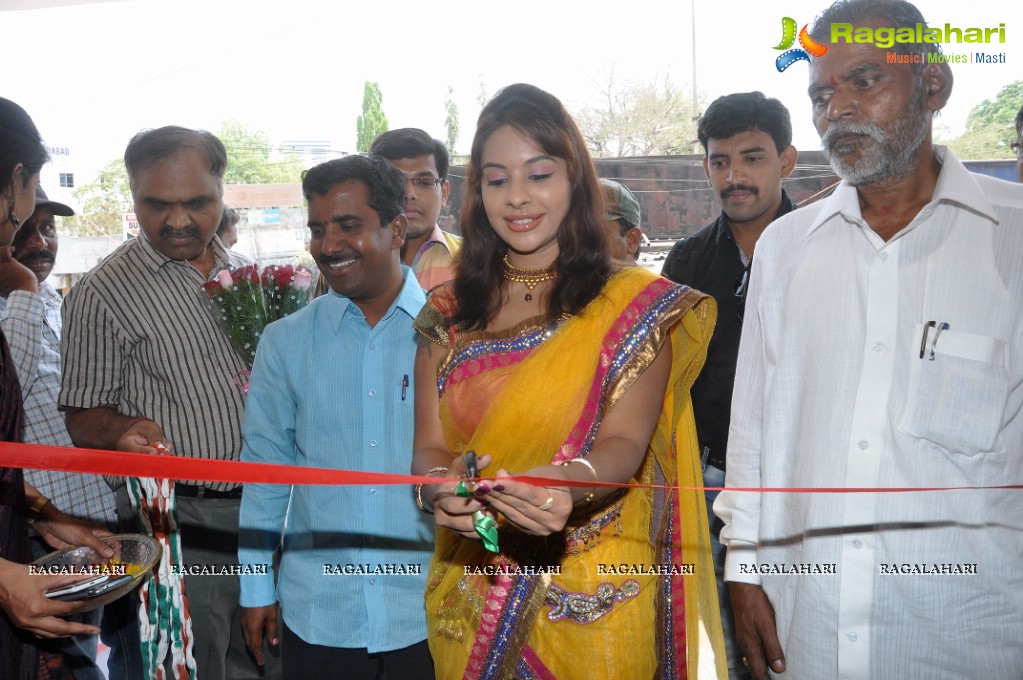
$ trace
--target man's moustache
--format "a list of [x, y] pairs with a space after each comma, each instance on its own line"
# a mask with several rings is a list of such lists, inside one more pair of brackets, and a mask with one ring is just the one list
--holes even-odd
[[759, 195], [759, 190], [757, 187], [750, 185], [731, 185], [720, 191], [720, 197], [725, 200], [730, 194], [741, 191], [750, 193], [754, 195]]
[[176, 237], [184, 235], [190, 236], [194, 238], [199, 238], [199, 230], [194, 227], [190, 227], [183, 229], [175, 229], [168, 227], [162, 227], [159, 233], [160, 237]]
[[52, 251], [46, 250], [37, 250], [26, 253], [17, 259], [21, 264], [26, 265], [32, 262], [43, 261], [55, 262], [55, 255]]
[[858, 122], [840, 120], [830, 124], [828, 128], [821, 137], [822, 148], [826, 149], [830, 149], [834, 146], [836, 137], [846, 134], [862, 135], [867, 136], [879, 143], [884, 141], [885, 135], [883, 131], [875, 125]]

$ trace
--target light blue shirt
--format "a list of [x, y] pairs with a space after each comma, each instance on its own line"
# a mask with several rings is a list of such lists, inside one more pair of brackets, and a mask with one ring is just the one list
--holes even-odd
[[[273, 573], [241, 575], [241, 606], [265, 606], [279, 600], [287, 626], [307, 643], [332, 647], [368, 649], [369, 653], [400, 649], [427, 639], [424, 597], [427, 570], [433, 551], [433, 524], [417, 509], [410, 486], [328, 486], [247, 484], [241, 504], [239, 562], [243, 565], [268, 565], [284, 531], [284, 546], [276, 592]], [[268, 326], [260, 341], [251, 376], [243, 424], [242, 461], [404, 474], [410, 470], [413, 439], [413, 366], [417, 342], [412, 323], [425, 302], [425, 295], [408, 267], [403, 266], [404, 287], [386, 314], [372, 329], [357, 305], [332, 292], [316, 299], [302, 310]], [[336, 573], [346, 571], [381, 572], [393, 573]]]

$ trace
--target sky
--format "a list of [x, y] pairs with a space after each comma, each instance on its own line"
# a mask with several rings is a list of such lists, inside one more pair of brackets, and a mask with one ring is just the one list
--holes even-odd
[[[71, 149], [78, 181], [121, 154], [129, 138], [140, 129], [175, 124], [216, 130], [224, 119], [233, 118], [270, 134], [271, 140], [322, 140], [338, 151], [354, 152], [356, 118], [360, 114], [364, 81], [378, 81], [390, 127], [418, 126], [443, 140], [446, 93], [452, 87], [460, 115], [459, 152], [469, 151], [481, 87], [489, 96], [512, 82], [529, 82], [552, 92], [573, 111], [598, 104], [600, 84], [611, 74], [618, 80], [668, 79], [686, 89], [694, 82], [693, 7], [688, 0], [632, 0], [622, 3], [552, 0], [485, 3], [466, 0], [365, 2], [192, 0], [130, 0], [26, 11], [0, 11], [4, 47], [10, 61], [0, 80], [0, 94], [19, 103], [32, 115], [48, 144]], [[809, 119], [806, 62], [799, 62], [780, 74], [774, 65], [784, 15], [804, 25], [827, 4], [819, 0], [787, 0], [783, 3], [692, 0], [695, 4], [696, 91], [704, 98], [757, 89], [782, 100], [792, 112], [795, 142], [799, 149], [817, 149], [820, 143]], [[949, 104], [936, 123], [957, 135], [972, 107], [1023, 75], [1023, 10], [998, 0], [917, 0], [917, 5], [932, 26], [987, 27], [1005, 23], [1006, 43], [987, 46], [945, 45], [945, 52], [966, 52], [982, 48], [1005, 53], [1005, 64], [954, 64], [955, 87]]]

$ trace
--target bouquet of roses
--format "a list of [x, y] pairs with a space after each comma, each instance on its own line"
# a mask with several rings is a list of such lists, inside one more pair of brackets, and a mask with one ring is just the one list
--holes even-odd
[[284, 317], [304, 307], [309, 300], [312, 283], [312, 272], [305, 267], [288, 265], [269, 265], [260, 272], [259, 266], [253, 264], [232, 270], [222, 270], [214, 279], [202, 285], [203, 296], [209, 301], [209, 308], [228, 337], [232, 345], [245, 361], [248, 367], [252, 367], [259, 338], [267, 324]]
[[309, 299], [312, 282], [312, 275], [311, 271], [303, 267], [296, 268], [291, 265], [271, 265], [264, 268], [262, 272], [262, 288], [267, 324], [297, 311], [306, 305]]

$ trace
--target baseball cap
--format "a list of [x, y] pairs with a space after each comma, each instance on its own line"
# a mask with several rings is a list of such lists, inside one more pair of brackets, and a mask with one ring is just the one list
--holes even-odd
[[45, 207], [51, 210], [53, 214], [58, 216], [69, 217], [75, 214], [74, 210], [70, 207], [60, 202], [49, 200], [44, 190], [39, 186], [36, 190], [36, 207]]
[[631, 226], [640, 226], [641, 216], [640, 206], [636, 197], [631, 190], [619, 183], [611, 180], [601, 178], [600, 183], [603, 188], [608, 212], [606, 219], [611, 220], [622, 218]]

